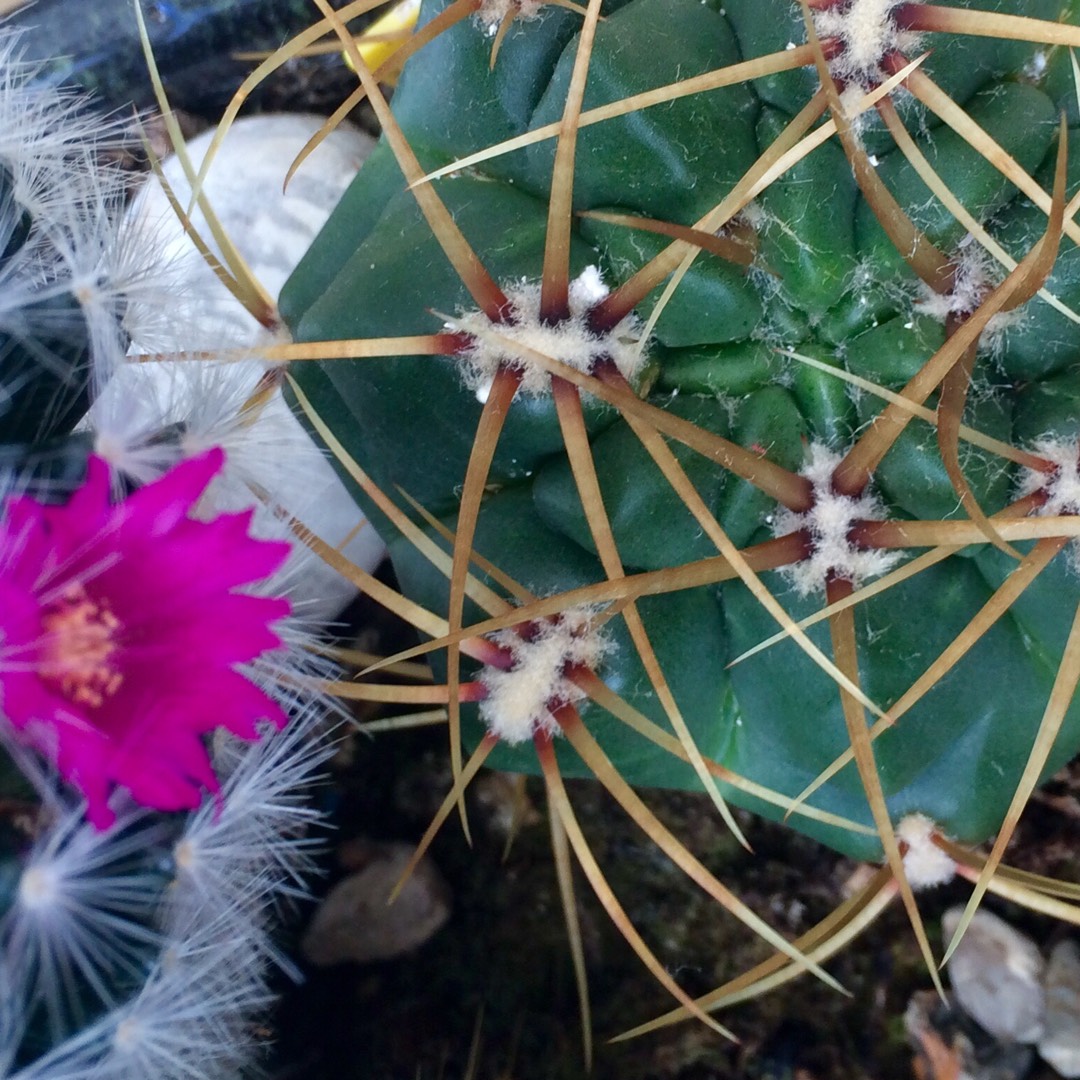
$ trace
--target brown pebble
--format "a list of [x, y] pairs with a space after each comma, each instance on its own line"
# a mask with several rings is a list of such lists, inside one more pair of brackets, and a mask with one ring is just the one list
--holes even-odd
[[415, 850], [411, 845], [396, 843], [364, 843], [365, 857], [363, 866], [333, 887], [320, 905], [303, 936], [300, 945], [302, 955], [315, 966], [326, 967], [345, 962], [367, 963], [391, 959], [416, 949], [430, 939], [447, 921], [451, 910], [450, 890], [432, 862], [427, 857], [420, 861], [393, 904], [386, 901]]

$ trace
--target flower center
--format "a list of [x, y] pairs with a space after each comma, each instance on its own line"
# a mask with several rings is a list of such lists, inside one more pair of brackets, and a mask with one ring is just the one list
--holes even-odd
[[82, 585], [77, 583], [68, 588], [58, 601], [48, 607], [42, 617], [44, 640], [43, 657], [39, 673], [42, 679], [56, 688], [68, 699], [80, 705], [98, 707], [118, 690], [124, 678], [113, 663], [118, 646], [116, 639], [121, 624], [105, 603], [91, 599]]

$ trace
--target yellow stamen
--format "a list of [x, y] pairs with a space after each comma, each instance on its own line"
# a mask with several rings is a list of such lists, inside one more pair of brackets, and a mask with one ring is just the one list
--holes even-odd
[[39, 671], [40, 678], [56, 687], [66, 697], [75, 703], [95, 708], [117, 692], [123, 681], [123, 676], [112, 663], [118, 647], [116, 639], [121, 624], [105, 602], [91, 599], [82, 585], [77, 583], [66, 589], [59, 600], [48, 608], [41, 618], [44, 641], [43, 658]]
[[[420, 0], [403, 0], [373, 23], [357, 41], [358, 47], [369, 68], [375, 70], [393, 55], [415, 28], [420, 8]], [[343, 55], [347, 65], [354, 70], [353, 62], [347, 50]]]

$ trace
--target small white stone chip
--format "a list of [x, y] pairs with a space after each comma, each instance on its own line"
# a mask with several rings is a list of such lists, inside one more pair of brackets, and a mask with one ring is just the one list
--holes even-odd
[[[978, 909], [946, 967], [955, 996], [961, 1007], [989, 1033], [1003, 1043], [1029, 1043], [1038, 1041], [1044, 1030], [1045, 1001], [1042, 982], [1044, 962], [1035, 942], [986, 909]], [[943, 934], [946, 941], [952, 940], [964, 909], [957, 907], [947, 910], [942, 919]]]

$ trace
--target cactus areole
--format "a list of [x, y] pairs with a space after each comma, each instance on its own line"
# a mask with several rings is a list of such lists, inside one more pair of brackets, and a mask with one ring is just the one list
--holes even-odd
[[[1039, 771], [1045, 777], [1080, 748], [1080, 705], [1064, 672], [1080, 589], [1075, 550], [1080, 389], [1080, 233], [1060, 207], [1080, 185], [1077, 91], [1063, 32], [1075, 33], [1080, 5], [1052, 0], [983, 0], [998, 22], [972, 6], [818, 0], [803, 9], [784, 0], [637, 0], [606, 4], [595, 30], [576, 139], [568, 257], [544, 254], [560, 174], [555, 139], [573, 83], [583, 13], [549, 5], [503, 29], [468, 16], [433, 38], [407, 63], [392, 105], [396, 121], [425, 173], [546, 126], [547, 137], [455, 169], [429, 184], [503, 297], [484, 306], [456, 272], [385, 137], [282, 294], [282, 311], [299, 341], [443, 335], [446, 355], [401, 355], [295, 364], [290, 372], [305, 400], [385, 494], [402, 493], [455, 532], [475, 439], [501, 369], [515, 385], [477, 501], [471, 549], [540, 598], [626, 575], [640, 583], [635, 606], [666, 684], [702, 755], [791, 800], [844, 755], [861, 724], [891, 822], [918, 813], [962, 843], [980, 843], [1000, 828], [1041, 730], [1054, 736]], [[625, 779], [636, 786], [700, 787], [696, 770], [592, 701], [578, 702], [583, 721]], [[595, 673], [631, 707], [671, 732], [670, 715], [613, 592]], [[366, 510], [385, 527], [402, 591], [443, 616], [453, 608], [446, 578], [358, 491]], [[866, 826], [874, 823], [865, 773], [847, 760], [807, 796], [807, 804]], [[876, 836], [794, 814], [789, 823], [856, 857], [880, 857]], [[857, 602], [742, 658], [782, 629], [760, 586], [796, 621], [855, 595]], [[561, 395], [575, 382], [592, 468], [571, 445]], [[488, 761], [511, 770], [537, 770], [529, 744], [499, 746]], [[784, 808], [722, 781], [724, 797], [775, 818]], [[677, 240], [687, 241], [640, 290], [622, 286]], [[687, 88], [596, 115], [589, 110], [687, 80]], [[589, 774], [565, 739], [555, 742], [565, 775]], [[463, 707], [466, 741], [484, 733], [475, 705]], [[423, 5], [422, 26], [449, 6], [438, 0]], [[468, 599], [462, 627], [489, 616]], [[590, 470], [602, 499], [585, 512]], [[660, 430], [668, 456], [642, 435]], [[553, 378], [544, 357], [567, 362]], [[615, 365], [618, 349], [641, 362]]]

